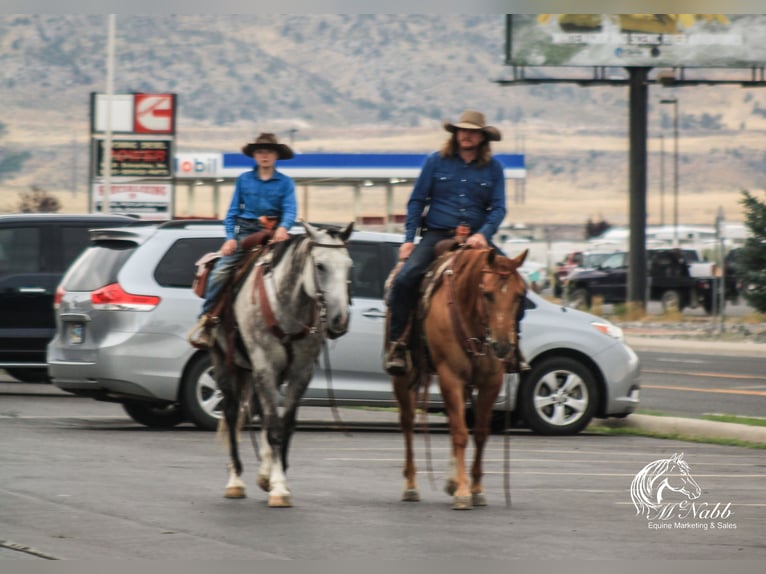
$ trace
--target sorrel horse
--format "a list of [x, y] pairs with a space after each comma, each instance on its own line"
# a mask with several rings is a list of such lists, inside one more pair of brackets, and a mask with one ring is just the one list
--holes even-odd
[[[248, 274], [232, 305], [236, 329], [231, 325], [217, 329], [215, 344], [211, 350], [215, 377], [223, 396], [223, 416], [219, 430], [228, 437], [229, 457], [229, 477], [224, 496], [228, 498], [245, 498], [245, 485], [241, 478], [243, 468], [238, 449], [239, 426], [252, 410], [247, 407], [251, 401], [261, 416], [260, 464], [257, 479], [258, 486], [268, 492], [268, 506], [273, 507], [292, 507], [292, 498], [286, 479], [289, 445], [295, 428], [298, 405], [311, 379], [317, 358], [326, 337], [337, 338], [347, 331], [349, 319], [349, 273], [352, 262], [346, 245], [354, 223], [342, 230], [334, 228], [322, 229], [303, 223], [306, 233], [276, 244], [271, 252], [258, 260]], [[280, 386], [286, 384], [281, 417], [279, 413]]]
[[[394, 391], [400, 407], [400, 424], [405, 441], [404, 487], [402, 501], [419, 501], [413, 450], [413, 431], [418, 388], [427, 388], [431, 373], [435, 370], [448, 419], [451, 439], [451, 471], [444, 488], [453, 497], [453, 509], [466, 509], [487, 504], [482, 481], [482, 456], [489, 433], [492, 408], [500, 391], [507, 365], [510, 370], [518, 369], [519, 324], [527, 286], [517, 270], [526, 258], [527, 250], [514, 258], [498, 255], [494, 249], [461, 248], [438, 257], [431, 268], [432, 284], [430, 297], [427, 288], [421, 306], [420, 317], [413, 322], [410, 334], [410, 348], [412, 352], [412, 368], [406, 375], [393, 377]], [[465, 420], [465, 402], [475, 389], [476, 395], [474, 403], [475, 419], [473, 431], [475, 452], [469, 485], [465, 465], [465, 453], [468, 442], [468, 431]]]

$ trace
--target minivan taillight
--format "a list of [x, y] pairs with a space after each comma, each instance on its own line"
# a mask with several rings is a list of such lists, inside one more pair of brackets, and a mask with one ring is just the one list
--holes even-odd
[[55, 292], [54, 299], [54, 310], [58, 310], [61, 302], [65, 293], [65, 290], [59, 285], [56, 290]]
[[159, 304], [161, 298], [154, 296], [136, 295], [125, 292], [118, 283], [114, 283], [96, 290], [91, 293], [91, 301], [95, 309], [112, 310], [151, 311]]

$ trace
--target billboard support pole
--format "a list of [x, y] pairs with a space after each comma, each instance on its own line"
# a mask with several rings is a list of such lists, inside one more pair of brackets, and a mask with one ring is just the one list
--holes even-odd
[[628, 302], [634, 311], [645, 312], [647, 297], [646, 223], [647, 211], [646, 203], [647, 133], [648, 86], [647, 80], [650, 67], [629, 67], [630, 114], [629, 119], [630, 142], [629, 159], [629, 184], [630, 228], [628, 274]]

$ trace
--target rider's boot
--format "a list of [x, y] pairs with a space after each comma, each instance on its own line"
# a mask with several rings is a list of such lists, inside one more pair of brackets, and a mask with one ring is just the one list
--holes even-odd
[[384, 369], [389, 375], [396, 376], [406, 375], [407, 369], [407, 347], [405, 342], [401, 340], [389, 342], [384, 361]]
[[218, 325], [220, 321], [219, 317], [210, 313], [202, 314], [197, 324], [193, 327], [188, 336], [188, 340], [191, 345], [196, 348], [205, 350], [211, 347], [214, 339], [213, 332], [214, 328]]

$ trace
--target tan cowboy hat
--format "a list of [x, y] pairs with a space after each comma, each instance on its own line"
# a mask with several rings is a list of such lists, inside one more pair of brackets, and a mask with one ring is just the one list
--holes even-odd
[[280, 160], [289, 159], [293, 158], [294, 154], [290, 147], [285, 144], [279, 143], [276, 137], [273, 133], [267, 133], [263, 132], [254, 141], [243, 146], [242, 151], [247, 156], [252, 157], [254, 152], [258, 149], [268, 149], [276, 151]]
[[487, 125], [484, 114], [474, 110], [465, 110], [457, 123], [453, 124], [447, 120], [444, 121], [443, 126], [447, 131], [454, 133], [458, 128], [471, 129], [478, 129], [483, 131], [489, 141], [500, 141], [502, 138], [500, 131], [495, 127]]

